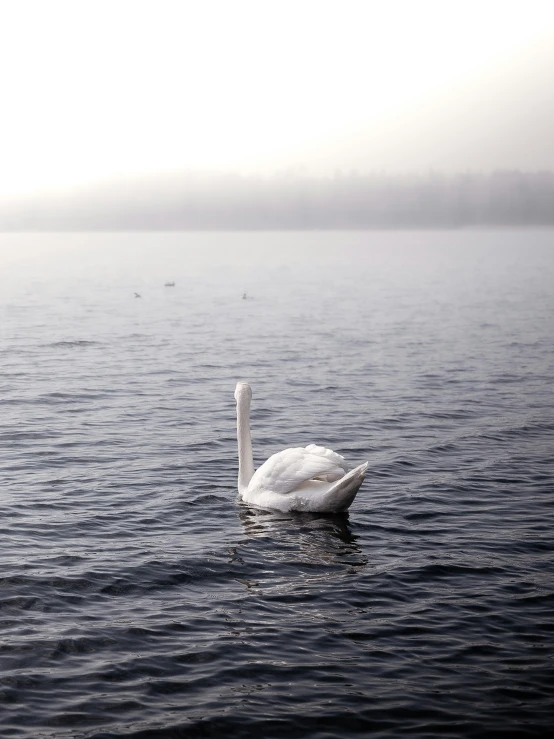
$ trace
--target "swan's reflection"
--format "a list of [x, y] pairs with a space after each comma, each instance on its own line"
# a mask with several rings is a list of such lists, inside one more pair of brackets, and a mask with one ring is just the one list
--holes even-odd
[[249, 507], [241, 506], [238, 514], [247, 535], [251, 537], [272, 535], [281, 533], [285, 530], [297, 531], [327, 531], [329, 536], [337, 538], [345, 544], [353, 543], [357, 537], [352, 534], [349, 524], [348, 513], [334, 514], [302, 513], [273, 511]]
[[[316, 565], [340, 565], [356, 568], [367, 564], [367, 559], [357, 543], [358, 536], [353, 534], [349, 522], [348, 514], [286, 513], [245, 507], [241, 506], [237, 512], [248, 540], [267, 539], [269, 546], [263, 550], [264, 559], [290, 564], [294, 563]], [[261, 548], [257, 547], [258, 554]]]
[[[232, 639], [240, 638], [248, 643], [252, 636], [265, 633], [270, 623], [275, 630], [288, 623], [295, 630], [299, 624], [317, 627], [314, 633], [321, 634], [327, 623], [345, 619], [344, 609], [356, 592], [357, 573], [365, 569], [369, 561], [358, 543], [358, 536], [352, 531], [347, 514], [286, 513], [238, 506], [237, 511], [245, 536], [240, 542], [229, 548], [229, 562], [233, 570], [233, 579], [244, 588], [244, 597], [239, 599], [237, 609], [224, 615]], [[356, 610], [359, 606], [353, 601], [347, 612]]]

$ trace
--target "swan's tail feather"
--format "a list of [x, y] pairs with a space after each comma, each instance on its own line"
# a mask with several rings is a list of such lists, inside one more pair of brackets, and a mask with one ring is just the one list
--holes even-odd
[[323, 498], [321, 509], [330, 512], [339, 512], [346, 511], [352, 503], [359, 489], [365, 478], [368, 462], [365, 462], [349, 472], [340, 480], [330, 488]]

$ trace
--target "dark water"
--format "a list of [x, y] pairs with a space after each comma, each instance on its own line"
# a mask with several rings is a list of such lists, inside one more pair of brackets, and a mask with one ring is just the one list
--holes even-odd
[[[5, 737], [389, 737], [543, 737], [554, 720], [554, 582], [553, 578], [554, 448], [554, 232], [435, 233], [1, 236], [0, 467], [0, 736]], [[369, 459], [369, 474], [348, 515], [277, 514], [244, 508], [235, 502], [236, 452], [233, 390], [237, 378], [252, 381], [255, 458], [257, 462], [283, 447], [314, 442], [328, 445], [356, 464]]]

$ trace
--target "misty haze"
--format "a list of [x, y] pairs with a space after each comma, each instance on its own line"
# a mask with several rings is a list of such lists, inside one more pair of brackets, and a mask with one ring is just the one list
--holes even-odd
[[132, 179], [98, 187], [82, 188], [55, 195], [21, 199], [0, 209], [0, 229], [21, 231], [140, 230], [226, 230], [416, 228], [442, 228], [472, 226], [539, 226], [554, 225], [554, 173], [547, 171], [528, 173], [513, 171], [500, 171], [489, 174], [465, 173], [450, 176], [432, 172], [425, 175], [364, 175], [357, 172], [337, 173], [332, 177], [311, 177], [288, 173], [265, 177], [213, 174]]

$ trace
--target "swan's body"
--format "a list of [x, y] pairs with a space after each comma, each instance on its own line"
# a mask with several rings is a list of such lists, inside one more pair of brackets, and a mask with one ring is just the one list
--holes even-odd
[[237, 403], [237, 433], [239, 457], [238, 491], [244, 503], [264, 508], [283, 511], [330, 512], [345, 511], [351, 504], [364, 479], [368, 463], [364, 463], [350, 471], [342, 456], [326, 448], [312, 444], [306, 447], [288, 448], [272, 456], [254, 472], [249, 416], [252, 393], [249, 385], [243, 381], [236, 385], [235, 396]]

